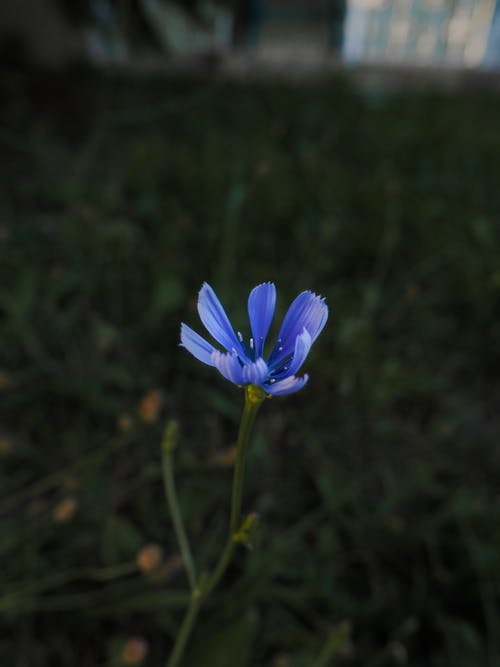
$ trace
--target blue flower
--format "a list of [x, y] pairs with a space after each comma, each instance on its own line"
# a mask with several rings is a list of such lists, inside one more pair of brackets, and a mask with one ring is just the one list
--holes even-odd
[[227, 379], [237, 385], [258, 385], [268, 394], [275, 395], [291, 394], [302, 388], [308, 380], [308, 374], [298, 378], [296, 374], [305, 360], [313, 343], [325, 326], [328, 316], [328, 309], [323, 298], [310, 291], [304, 291], [292, 302], [285, 316], [275, 344], [266, 361], [263, 356], [265, 344], [275, 309], [276, 289], [273, 283], [267, 282], [256, 286], [249, 295], [248, 310], [252, 335], [247, 346], [240, 332], [235, 332], [214, 290], [205, 282], [201, 288], [198, 300], [198, 313], [203, 324], [212, 337], [224, 348], [225, 352], [219, 350], [185, 324], [181, 323], [181, 345], [200, 361], [214, 367]]

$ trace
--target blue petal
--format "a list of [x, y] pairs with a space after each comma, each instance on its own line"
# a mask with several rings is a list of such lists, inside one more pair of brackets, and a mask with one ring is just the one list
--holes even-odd
[[224, 353], [214, 350], [211, 356], [213, 364], [221, 374], [228, 380], [238, 385], [242, 385], [246, 383], [243, 378], [242, 371], [242, 367], [240, 362], [235, 354], [228, 353]]
[[302, 377], [290, 376], [278, 382], [271, 384], [265, 384], [263, 387], [266, 392], [274, 396], [285, 395], [297, 392], [307, 383], [309, 377], [307, 374]]
[[261, 356], [274, 313], [276, 300], [276, 289], [273, 283], [268, 282], [256, 286], [250, 293], [248, 301], [248, 311], [252, 333], [254, 339], [256, 354], [257, 358]]
[[217, 341], [230, 352], [234, 349], [240, 351], [241, 347], [224, 309], [214, 291], [207, 283], [204, 283], [200, 291], [198, 301], [198, 310], [200, 318], [206, 328], [213, 337]]
[[267, 378], [269, 373], [267, 365], [265, 361], [261, 357], [254, 362], [249, 364], [245, 364], [242, 368], [242, 373], [244, 384], [260, 384]]
[[211, 358], [211, 356], [215, 349], [212, 345], [183, 322], [181, 325], [181, 345], [191, 353], [196, 358], [206, 364], [213, 366], [214, 364]]
[[276, 359], [284, 359], [294, 351], [295, 343], [297, 336], [300, 335], [304, 328], [307, 330], [311, 338], [311, 344], [315, 341], [325, 325], [328, 318], [328, 308], [324, 302], [324, 299], [310, 291], [304, 291], [296, 297], [290, 306], [286, 314], [278, 336], [278, 341], [268, 361], [268, 365], [273, 366], [277, 366]]
[[301, 334], [296, 338], [293, 356], [290, 361], [285, 364], [282, 368], [277, 367], [277, 371], [273, 373], [273, 377], [279, 380], [285, 377], [293, 375], [298, 371], [307, 357], [308, 354], [312, 345], [312, 339], [308, 331], [304, 328]]

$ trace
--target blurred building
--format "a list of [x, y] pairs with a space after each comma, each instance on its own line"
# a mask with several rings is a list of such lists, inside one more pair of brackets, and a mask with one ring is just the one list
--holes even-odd
[[429, 65], [464, 67], [475, 67], [488, 64], [500, 64], [500, 34], [498, 5], [497, 0], [348, 0], [342, 51], [344, 59], [351, 63], [375, 63]]

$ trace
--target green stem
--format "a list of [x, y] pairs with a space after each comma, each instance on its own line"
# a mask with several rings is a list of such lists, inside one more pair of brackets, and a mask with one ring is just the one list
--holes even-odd
[[265, 397], [265, 392], [259, 387], [250, 385], [245, 388], [245, 401], [238, 434], [236, 459], [234, 468], [229, 529], [229, 534], [224, 547], [212, 572], [206, 579], [202, 579], [192, 590], [191, 600], [182, 623], [171, 654], [166, 667], [177, 667], [181, 660], [188, 640], [193, 629], [201, 607], [222, 578], [231, 560], [237, 541], [245, 542], [245, 533], [249, 533], [255, 518], [252, 514], [242, 525], [241, 516], [242, 494], [244, 473], [247, 448], [257, 412]]
[[198, 615], [203, 600], [200, 589], [196, 588], [192, 592], [189, 605], [177, 635], [174, 647], [167, 663], [167, 667], [176, 667], [182, 658], [186, 645], [191, 633]]
[[241, 519], [242, 492], [246, 457], [246, 451], [256, 415], [263, 399], [258, 394], [256, 398], [254, 388], [252, 385], [245, 388], [245, 401], [239, 429], [237, 444], [237, 453], [233, 476], [230, 527], [230, 537], [240, 528]]
[[170, 421], [166, 428], [162, 445], [162, 466], [164, 485], [166, 495], [175, 532], [188, 578], [191, 590], [194, 591], [196, 584], [196, 572], [194, 562], [181, 515], [177, 496], [173, 468], [173, 452], [177, 443], [177, 426], [174, 421]]
[[232, 536], [229, 536], [223, 550], [220, 555], [216, 565], [213, 571], [206, 581], [203, 592], [203, 601], [206, 600], [212, 591], [217, 585], [224, 574], [231, 560], [234, 550], [235, 544], [236, 544]]

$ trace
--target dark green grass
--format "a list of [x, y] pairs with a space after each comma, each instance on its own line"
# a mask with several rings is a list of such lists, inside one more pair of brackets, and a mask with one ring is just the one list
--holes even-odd
[[[147, 665], [162, 666], [187, 598], [186, 580], [176, 566], [177, 551], [163, 497], [160, 473], [160, 434], [168, 417], [179, 420], [182, 444], [176, 459], [181, 502], [200, 568], [212, 564], [225, 535], [231, 471], [220, 459], [235, 440], [242, 393], [177, 347], [181, 319], [198, 328], [195, 294], [205, 279], [214, 286], [237, 324], [244, 330], [246, 293], [260, 281], [273, 280], [278, 284], [280, 317], [297, 292], [309, 287], [327, 297], [331, 319], [306, 364], [311, 383], [296, 396], [268, 401], [262, 409], [249, 459], [244, 508], [259, 512], [262, 522], [251, 553], [241, 552], [202, 617], [186, 664], [194, 667], [327, 666], [494, 667], [500, 663], [500, 524], [499, 520], [500, 222], [500, 98], [489, 95], [360, 95], [335, 79], [301, 86], [98, 79], [86, 76], [50, 78], [3, 74], [0, 281], [1, 476], [0, 665], [24, 667], [119, 665], [124, 640], [135, 635], [148, 641]], [[171, 572], [152, 580], [133, 568], [137, 553], [147, 542], [161, 545]], [[163, 394], [162, 411], [154, 424], [144, 424], [137, 409], [143, 396], [154, 388]], [[68, 496], [77, 501], [75, 514], [65, 522], [54, 521], [54, 509]], [[133, 425], [125, 432], [117, 423], [125, 414]]]

